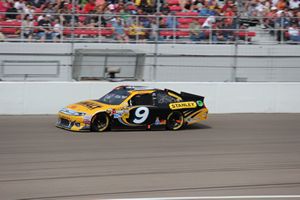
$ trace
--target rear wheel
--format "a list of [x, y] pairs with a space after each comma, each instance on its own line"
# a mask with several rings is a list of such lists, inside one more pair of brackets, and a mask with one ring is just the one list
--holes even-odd
[[173, 111], [175, 112], [171, 112], [168, 116], [167, 119], [167, 123], [166, 125], [167, 129], [172, 130], [177, 130], [183, 127], [184, 125], [184, 118], [183, 113], [178, 111]]
[[109, 128], [110, 120], [109, 116], [107, 114], [103, 113], [98, 113], [100, 114], [95, 115], [92, 120], [91, 125], [91, 130], [97, 132], [101, 132], [105, 131]]

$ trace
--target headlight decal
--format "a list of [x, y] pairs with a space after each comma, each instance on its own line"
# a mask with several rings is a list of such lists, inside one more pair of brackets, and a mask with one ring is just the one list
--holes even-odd
[[61, 112], [68, 115], [79, 116], [84, 116], [87, 114], [83, 112], [79, 112], [66, 108], [64, 108], [59, 111]]

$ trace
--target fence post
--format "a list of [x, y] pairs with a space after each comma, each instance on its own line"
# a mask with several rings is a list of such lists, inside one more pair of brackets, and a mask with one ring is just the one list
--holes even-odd
[[155, 33], [156, 33], [155, 35], [154, 50], [154, 60], [153, 64], [152, 77], [152, 81], [156, 81], [157, 77], [156, 78], [157, 74], [157, 61], [158, 51], [158, 47], [159, 31], [159, 16], [156, 15], [155, 18], [156, 16], [156, 23], [155, 30], [156, 28]]
[[24, 15], [25, 17], [24, 12], [22, 12], [21, 15], [21, 32], [20, 30], [21, 41], [24, 42], [24, 29], [27, 27], [24, 27]]

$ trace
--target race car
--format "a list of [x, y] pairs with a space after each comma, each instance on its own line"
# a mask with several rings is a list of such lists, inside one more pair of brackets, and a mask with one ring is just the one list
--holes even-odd
[[178, 130], [188, 125], [207, 119], [208, 110], [205, 105], [203, 96], [182, 92], [180, 94], [168, 89], [163, 90], [141, 86], [118, 86], [110, 92], [99, 99], [83, 101], [78, 103], [72, 104], [60, 110], [58, 114], [58, 120], [56, 126], [65, 129], [73, 131], [90, 131], [101, 132], [109, 130], [126, 129], [137, 129], [152, 130], [159, 129]]

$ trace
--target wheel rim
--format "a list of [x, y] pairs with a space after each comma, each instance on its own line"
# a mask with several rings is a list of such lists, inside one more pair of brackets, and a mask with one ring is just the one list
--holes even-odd
[[168, 128], [173, 130], [177, 130], [181, 128], [184, 122], [184, 120], [183, 115], [179, 112], [175, 112], [171, 113], [168, 117]]
[[94, 125], [98, 131], [104, 131], [108, 126], [109, 121], [107, 116], [105, 115], [100, 115], [96, 117], [94, 123]]

